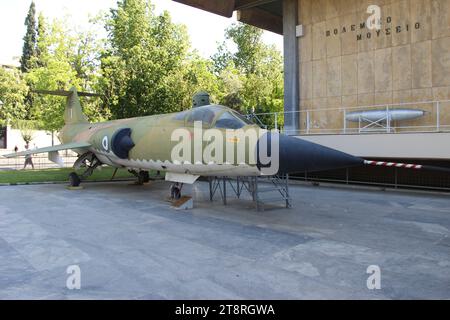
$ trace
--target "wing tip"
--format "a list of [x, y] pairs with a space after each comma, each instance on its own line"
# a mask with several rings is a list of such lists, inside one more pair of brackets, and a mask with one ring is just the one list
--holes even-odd
[[71, 143], [63, 144], [52, 146], [36, 149], [14, 153], [10, 154], [0, 155], [0, 157], [7, 158], [12, 158], [30, 155], [30, 154], [33, 155], [43, 153], [48, 153], [56, 151], [71, 150], [77, 149], [88, 148], [92, 146], [90, 143], [86, 142], [73, 142]]

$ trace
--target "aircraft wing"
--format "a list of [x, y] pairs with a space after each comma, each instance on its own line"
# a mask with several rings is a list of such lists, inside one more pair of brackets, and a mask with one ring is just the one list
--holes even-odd
[[4, 155], [4, 157], [8, 158], [12, 158], [14, 157], [30, 155], [42, 153], [48, 153], [55, 152], [63, 150], [75, 149], [86, 148], [91, 146], [92, 145], [86, 142], [74, 142], [72, 143], [62, 144], [60, 145], [35, 149]]

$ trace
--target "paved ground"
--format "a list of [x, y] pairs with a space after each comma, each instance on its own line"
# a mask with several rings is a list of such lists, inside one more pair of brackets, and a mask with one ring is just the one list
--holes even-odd
[[[141, 187], [122, 183], [88, 184], [83, 191], [68, 191], [61, 185], [0, 187], [0, 298], [64, 299], [93, 298], [183, 299], [212, 298], [288, 299], [369, 298], [381, 299], [422, 298], [450, 298], [450, 196], [406, 194], [306, 186], [291, 187], [295, 208], [255, 212], [248, 201], [232, 201], [227, 208], [216, 202], [213, 206], [206, 198], [206, 183], [201, 183], [193, 189], [196, 207], [193, 211], [181, 212], [171, 209], [163, 199], [168, 193], [168, 186], [164, 181]], [[66, 267], [75, 264], [81, 267], [81, 290], [67, 290], [66, 285]], [[381, 290], [369, 290], [366, 285], [368, 265], [378, 265], [381, 269]]]

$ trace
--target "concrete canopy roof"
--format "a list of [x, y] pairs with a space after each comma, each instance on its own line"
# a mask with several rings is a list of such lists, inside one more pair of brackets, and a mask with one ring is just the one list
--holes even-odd
[[172, 0], [174, 1], [226, 17], [231, 17], [234, 11], [237, 11], [237, 17], [238, 21], [252, 25], [259, 28], [279, 34], [283, 34], [283, 25], [282, 0]]

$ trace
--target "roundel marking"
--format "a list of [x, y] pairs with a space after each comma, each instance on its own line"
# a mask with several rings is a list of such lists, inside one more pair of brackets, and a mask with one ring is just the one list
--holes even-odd
[[108, 140], [108, 136], [104, 136], [102, 140], [102, 146], [106, 152], [107, 150], [108, 152], [108, 147], [109, 145]]

